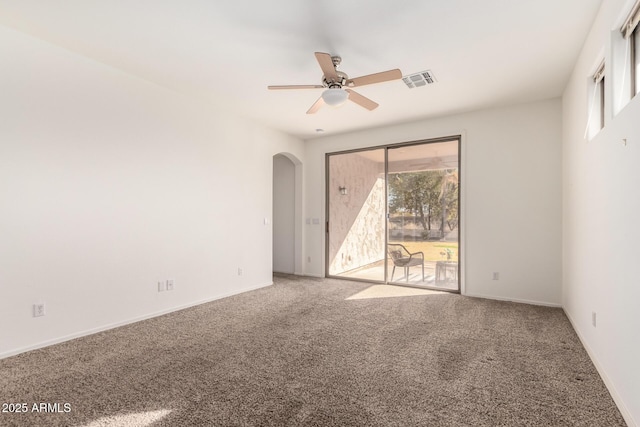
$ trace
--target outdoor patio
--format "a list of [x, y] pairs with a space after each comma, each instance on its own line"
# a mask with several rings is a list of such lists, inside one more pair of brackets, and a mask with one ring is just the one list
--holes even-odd
[[[404, 268], [397, 266], [393, 272], [393, 262], [389, 259], [387, 266], [389, 277], [389, 283], [393, 284], [432, 288], [453, 291], [458, 291], [458, 263], [454, 262], [425, 260], [424, 265], [424, 280], [422, 280], [422, 270], [421, 266], [410, 267], [408, 277], [405, 274]], [[383, 282], [385, 277], [384, 259], [377, 262], [337, 275], [340, 277]], [[393, 281], [391, 281], [391, 275], [393, 273]]]

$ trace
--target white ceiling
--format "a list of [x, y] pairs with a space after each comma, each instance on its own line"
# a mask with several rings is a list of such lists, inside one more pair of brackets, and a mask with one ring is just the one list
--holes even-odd
[[[601, 0], [403, 0], [399, 1], [273, 0], [269, 1], [215, 0], [0, 0], [0, 24], [35, 36], [174, 91], [238, 111], [265, 124], [306, 139], [318, 136], [315, 129], [323, 128], [325, 135], [490, 107], [560, 97]], [[321, 90], [267, 91], [266, 85], [297, 84], [319, 84], [322, 74], [313, 54], [316, 50], [343, 57], [341, 68], [351, 78], [399, 67], [404, 75], [431, 69], [438, 83], [409, 90], [401, 80], [361, 87], [355, 90], [381, 104], [371, 112], [351, 103], [337, 109], [325, 107], [313, 116], [304, 113], [320, 95]]]

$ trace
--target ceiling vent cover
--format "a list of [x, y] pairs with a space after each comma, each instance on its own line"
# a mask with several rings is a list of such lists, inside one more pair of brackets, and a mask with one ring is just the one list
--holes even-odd
[[431, 70], [428, 70], [421, 72], [410, 75], [405, 76], [402, 78], [404, 82], [409, 88], [413, 88], [435, 83], [437, 81], [434, 76]]

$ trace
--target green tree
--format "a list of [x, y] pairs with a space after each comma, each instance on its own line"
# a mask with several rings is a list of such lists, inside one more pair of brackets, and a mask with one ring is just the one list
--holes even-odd
[[443, 181], [445, 175], [444, 171], [438, 170], [430, 170], [428, 171], [400, 173], [389, 174], [389, 208], [391, 213], [410, 213], [416, 216], [425, 231], [431, 229], [431, 221], [442, 214], [441, 190]]
[[449, 169], [444, 172], [441, 184], [440, 199], [442, 207], [442, 212], [440, 225], [440, 229], [444, 236], [444, 227], [446, 222], [450, 230], [455, 229], [458, 225], [459, 190], [459, 182], [457, 169]]

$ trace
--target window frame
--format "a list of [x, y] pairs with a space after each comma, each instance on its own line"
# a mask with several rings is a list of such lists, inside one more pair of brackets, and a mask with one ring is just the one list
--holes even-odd
[[606, 70], [605, 65], [605, 61], [603, 60], [597, 69], [593, 76], [593, 80], [595, 85], [594, 91], [599, 94], [599, 98], [598, 103], [600, 110], [598, 116], [599, 120], [598, 127], [599, 130], [603, 129], [605, 125], [605, 79], [606, 77], [605, 72]]
[[603, 129], [605, 125], [605, 76], [603, 75], [601, 79], [597, 84], [599, 84], [600, 100], [600, 120], [599, 129]]
[[640, 26], [636, 26], [629, 36], [630, 50], [630, 61], [631, 73], [630, 71], [631, 79], [631, 98], [633, 99], [640, 91], [640, 43]]

